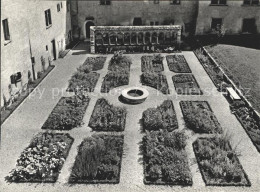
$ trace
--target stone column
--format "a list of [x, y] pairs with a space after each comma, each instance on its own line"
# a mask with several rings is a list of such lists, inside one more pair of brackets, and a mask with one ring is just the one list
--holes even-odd
[[181, 42], [181, 29], [178, 29], [177, 34], [177, 43], [180, 44]]
[[95, 53], [95, 35], [94, 26], [91, 26], [90, 29], [90, 48], [91, 50], [90, 51], [91, 53]]

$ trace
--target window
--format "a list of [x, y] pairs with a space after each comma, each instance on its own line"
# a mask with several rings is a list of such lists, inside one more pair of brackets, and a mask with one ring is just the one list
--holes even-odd
[[50, 9], [49, 9], [45, 11], [45, 15], [46, 27], [47, 27], [51, 26], [52, 22], [51, 17], [51, 13]]
[[48, 51], [48, 45], [46, 45], [46, 51]]
[[159, 4], [159, 1], [161, 0], [154, 0], [154, 4]]
[[63, 8], [62, 1], [60, 4], [61, 8]]
[[259, 0], [244, 0], [244, 5], [259, 5]]
[[219, 27], [220, 29], [220, 27], [222, 24], [222, 18], [212, 18], [211, 27], [212, 30], [217, 30]]
[[243, 21], [242, 32], [247, 33], [256, 33], [257, 30], [255, 22], [255, 21], [254, 17], [253, 19], [244, 19]]
[[151, 23], [150, 21], [150, 25], [153, 26], [154, 24], [153, 20]]
[[60, 4], [57, 4], [57, 12], [60, 12]]
[[10, 37], [9, 29], [8, 20], [6, 19], [5, 18], [2, 22], [3, 27], [4, 37], [5, 41], [10, 41], [11, 40]]
[[111, 0], [100, 0], [100, 5], [111, 5]]
[[171, 0], [171, 4], [176, 5], [180, 4], [180, 1], [182, 0]]
[[157, 21], [156, 20], [155, 25], [159, 25], [159, 22]]
[[211, 0], [211, 5], [226, 5], [227, 4], [227, 0]]

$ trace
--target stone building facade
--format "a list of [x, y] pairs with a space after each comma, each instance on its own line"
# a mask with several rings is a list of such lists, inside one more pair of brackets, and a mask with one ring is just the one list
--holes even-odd
[[[37, 73], [43, 71], [42, 61], [45, 60], [45, 70], [49, 64], [48, 59], [58, 59], [59, 52], [65, 49], [65, 45], [69, 42], [69, 38], [71, 29], [71, 22], [66, 22], [70, 20], [70, 14], [68, 14], [67, 5], [66, 1], [48, 1], [12, 0], [13, 1], [6, 0], [2, 0], [1, 5], [1, 107], [4, 103], [4, 99], [9, 100], [10, 96], [24, 87], [28, 81], [29, 75], [32, 80], [37, 79]], [[11, 76], [18, 74], [19, 82], [15, 82], [11, 80]]]

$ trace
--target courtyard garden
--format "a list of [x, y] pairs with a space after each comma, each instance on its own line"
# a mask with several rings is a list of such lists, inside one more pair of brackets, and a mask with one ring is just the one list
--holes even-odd
[[[81, 58], [78, 67], [66, 66], [77, 71], [71, 77], [63, 78], [68, 84], [69, 96], [63, 96], [46, 110], [40, 102], [41, 108], [36, 108], [35, 113], [43, 109], [41, 123], [38, 118], [33, 128], [34, 136], [30, 142], [21, 135], [27, 125], [19, 124], [20, 130], [14, 129], [14, 133], [17, 137], [18, 149], [14, 149], [19, 156], [15, 166], [5, 168], [3, 173], [8, 183], [37, 183], [43, 189], [42, 183], [51, 183], [62, 188], [68, 185], [72, 189], [93, 191], [97, 190], [120, 191], [127, 190], [134, 191], [135, 187], [150, 191], [179, 190], [183, 191], [190, 188], [197, 187], [203, 190], [208, 190], [206, 186], [214, 186], [218, 190], [223, 190], [222, 186], [250, 187], [256, 185], [256, 178], [250, 166], [256, 166], [251, 159], [257, 159], [259, 154], [250, 148], [252, 142], [259, 151], [260, 143], [259, 121], [257, 121], [252, 110], [243, 102], [230, 102], [230, 109], [223, 94], [204, 96], [202, 87], [208, 87], [213, 89], [215, 84], [220, 92], [225, 90], [219, 85], [230, 84], [217, 69], [211, 66], [211, 61], [202, 53], [198, 51], [196, 57], [194, 53], [148, 54], [143, 55], [133, 54], [125, 55], [121, 50], [111, 55]], [[114, 89], [121, 86], [123, 90], [132, 87], [141, 87], [147, 90], [149, 94], [144, 102], [133, 105], [120, 100], [121, 93], [111, 94]], [[141, 96], [136, 93], [130, 92], [132, 97]], [[45, 131], [39, 133], [40, 127]], [[19, 145], [28, 147], [22, 149]], [[198, 62], [191, 62], [198, 58]], [[4, 133], [4, 140], [8, 134]], [[252, 165], [246, 164], [248, 160]], [[53, 187], [47, 186], [48, 190]], [[203, 59], [208, 60], [203, 63]], [[169, 91], [170, 86], [173, 90]]]

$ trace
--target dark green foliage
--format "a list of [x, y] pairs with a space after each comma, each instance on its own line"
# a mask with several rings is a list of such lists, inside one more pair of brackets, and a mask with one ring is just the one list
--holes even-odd
[[35, 136], [32, 140], [30, 144], [22, 153], [20, 157], [17, 161], [16, 168], [11, 171], [10, 176], [6, 176], [6, 180], [10, 182], [54, 182], [57, 180], [59, 173], [68, 154], [71, 146], [73, 142], [73, 138], [70, 137], [69, 134], [54, 133], [50, 133], [44, 132], [46, 133], [40, 133]]
[[155, 54], [152, 56], [142, 56], [141, 59], [141, 68], [142, 72], [160, 72], [164, 71], [163, 64], [163, 57], [159, 54]]
[[216, 136], [212, 138], [200, 138], [195, 141], [193, 145], [196, 157], [202, 174], [207, 185], [250, 185], [250, 183], [246, 176], [242, 167], [238, 160], [235, 152], [231, 148], [227, 136]]
[[130, 69], [131, 61], [128, 57], [120, 55], [115, 54], [111, 59], [111, 60], [109, 64], [108, 69], [109, 70], [103, 81], [101, 89], [101, 92], [103, 92], [107, 93], [112, 89], [119, 86], [128, 85], [129, 83]]
[[150, 86], [151, 87], [156, 89], [160, 91], [164, 94], [169, 94], [169, 90], [168, 85], [166, 78], [166, 76], [160, 73], [150, 72], [144, 72], [141, 77], [141, 81], [142, 85]]
[[174, 131], [172, 130], [178, 129], [178, 124], [176, 115], [172, 101], [168, 100], [164, 100], [163, 104], [156, 108], [150, 108], [143, 112], [143, 118], [142, 116], [143, 122], [143, 126], [145, 130], [155, 130], [164, 129], [170, 131]]
[[118, 107], [114, 107], [114, 106], [109, 104], [104, 98], [102, 98], [97, 100], [96, 104], [90, 119], [89, 124], [89, 125], [93, 130], [98, 131], [122, 131], [125, 129], [126, 113], [127, 113], [125, 108]]
[[173, 76], [172, 79], [175, 86], [175, 88], [178, 94], [189, 95], [197, 95], [202, 94], [202, 91], [201, 91], [197, 82], [195, 78], [192, 74], [180, 74]]
[[221, 127], [219, 123], [214, 114], [210, 108], [208, 103], [205, 101], [181, 101], [180, 104], [183, 114], [185, 122], [188, 128], [192, 130], [197, 133], [209, 133], [207, 134], [219, 133], [219, 134], [223, 132]]
[[143, 139], [143, 151], [144, 159], [143, 157], [144, 164], [145, 184], [158, 184], [181, 185], [192, 185], [192, 178], [189, 167], [187, 155], [185, 151], [186, 141], [186, 137], [184, 132], [177, 131], [169, 132], [165, 130], [158, 131], [147, 132]]
[[85, 73], [90, 69], [87, 67], [80, 67], [77, 72], [74, 73], [74, 74], [69, 81], [69, 85], [67, 91], [71, 92], [75, 92], [78, 89], [82, 87], [83, 87], [84, 91], [91, 92], [93, 92], [97, 82], [100, 75], [101, 74], [95, 73], [97, 72], [93, 72]]
[[124, 138], [123, 136], [109, 135], [102, 134], [100, 135], [94, 135], [91, 137], [87, 138], [82, 142], [78, 148], [78, 154], [75, 161], [71, 174], [69, 181], [71, 183], [119, 183], [119, 179], [121, 164], [121, 160], [123, 152], [123, 142]]
[[188, 64], [184, 56], [182, 55], [170, 55], [166, 56], [167, 63], [170, 71], [172, 71], [176, 73], [191, 73], [191, 69], [190, 69]]
[[51, 113], [46, 121], [42, 127], [42, 129], [63, 130], [69, 130], [78, 126], [82, 125], [82, 120], [84, 115], [90, 99], [87, 97], [80, 98], [79, 96], [75, 96], [71, 97], [62, 97]]
[[103, 69], [105, 61], [106, 61], [106, 57], [88, 57], [83, 64], [83, 66], [87, 66], [91, 68], [94, 72], [95, 71]]

